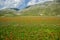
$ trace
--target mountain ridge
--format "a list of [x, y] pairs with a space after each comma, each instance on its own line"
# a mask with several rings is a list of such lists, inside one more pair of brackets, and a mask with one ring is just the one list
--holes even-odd
[[[55, 3], [51, 1], [47, 2], [46, 2], [42, 4], [38, 4], [29, 6], [24, 9], [18, 11], [17, 12], [14, 8], [14, 11], [10, 12], [12, 11], [8, 12], [8, 9], [7, 11], [5, 9], [6, 13], [9, 12], [7, 13], [10, 15], [14, 14], [12, 15], [15, 16], [60, 16], [60, 5], [57, 3]], [[2, 14], [5, 13], [3, 10], [1, 11], [3, 11]], [[11, 9], [9, 10], [13, 10], [13, 9]], [[0, 14], [1, 14], [1, 13], [0, 12]]]

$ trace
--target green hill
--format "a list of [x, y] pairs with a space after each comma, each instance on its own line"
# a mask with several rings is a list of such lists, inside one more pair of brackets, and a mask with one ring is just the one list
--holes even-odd
[[10, 16], [16, 16], [17, 11], [12, 9], [2, 9], [4, 10], [0, 10], [0, 16], [4, 17], [8, 16], [12, 17]]

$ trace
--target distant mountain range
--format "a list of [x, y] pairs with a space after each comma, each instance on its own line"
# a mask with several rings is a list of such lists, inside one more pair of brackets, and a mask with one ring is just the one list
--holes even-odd
[[[42, 3], [33, 5], [23, 8], [25, 9], [20, 10], [16, 8], [11, 8], [7, 9], [9, 8], [1, 10], [0, 11], [0, 16], [6, 17], [7, 16], [60, 16], [60, 5], [59, 4], [52, 1], [49, 1], [45, 2], [41, 4]], [[19, 11], [18, 12], [18, 10], [19, 10]]]

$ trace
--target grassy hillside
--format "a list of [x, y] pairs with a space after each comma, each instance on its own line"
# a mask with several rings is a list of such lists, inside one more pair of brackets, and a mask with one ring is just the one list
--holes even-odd
[[0, 16], [6, 16], [4, 17], [9, 16], [15, 16], [16, 12], [17, 13], [15, 10], [9, 9], [2, 9], [4, 10], [0, 10]]

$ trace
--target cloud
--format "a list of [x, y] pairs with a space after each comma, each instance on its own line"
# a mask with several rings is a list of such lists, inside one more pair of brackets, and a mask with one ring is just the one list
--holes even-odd
[[[18, 4], [21, 4], [23, 0], [0, 0], [0, 9], [3, 8], [1, 9], [6, 8], [14, 8], [18, 7]], [[1, 8], [1, 6], [2, 6], [2, 7]]]
[[26, 5], [34, 5], [36, 1], [37, 0], [32, 0]]
[[16, 6], [22, 1], [20, 0], [6, 0], [5, 5], [7, 7], [12, 7], [10, 8], [14, 7], [18, 7]]
[[34, 5], [40, 3], [42, 3], [46, 1], [54, 1], [52, 0], [32, 0], [26, 5], [30, 6], [28, 5]]

